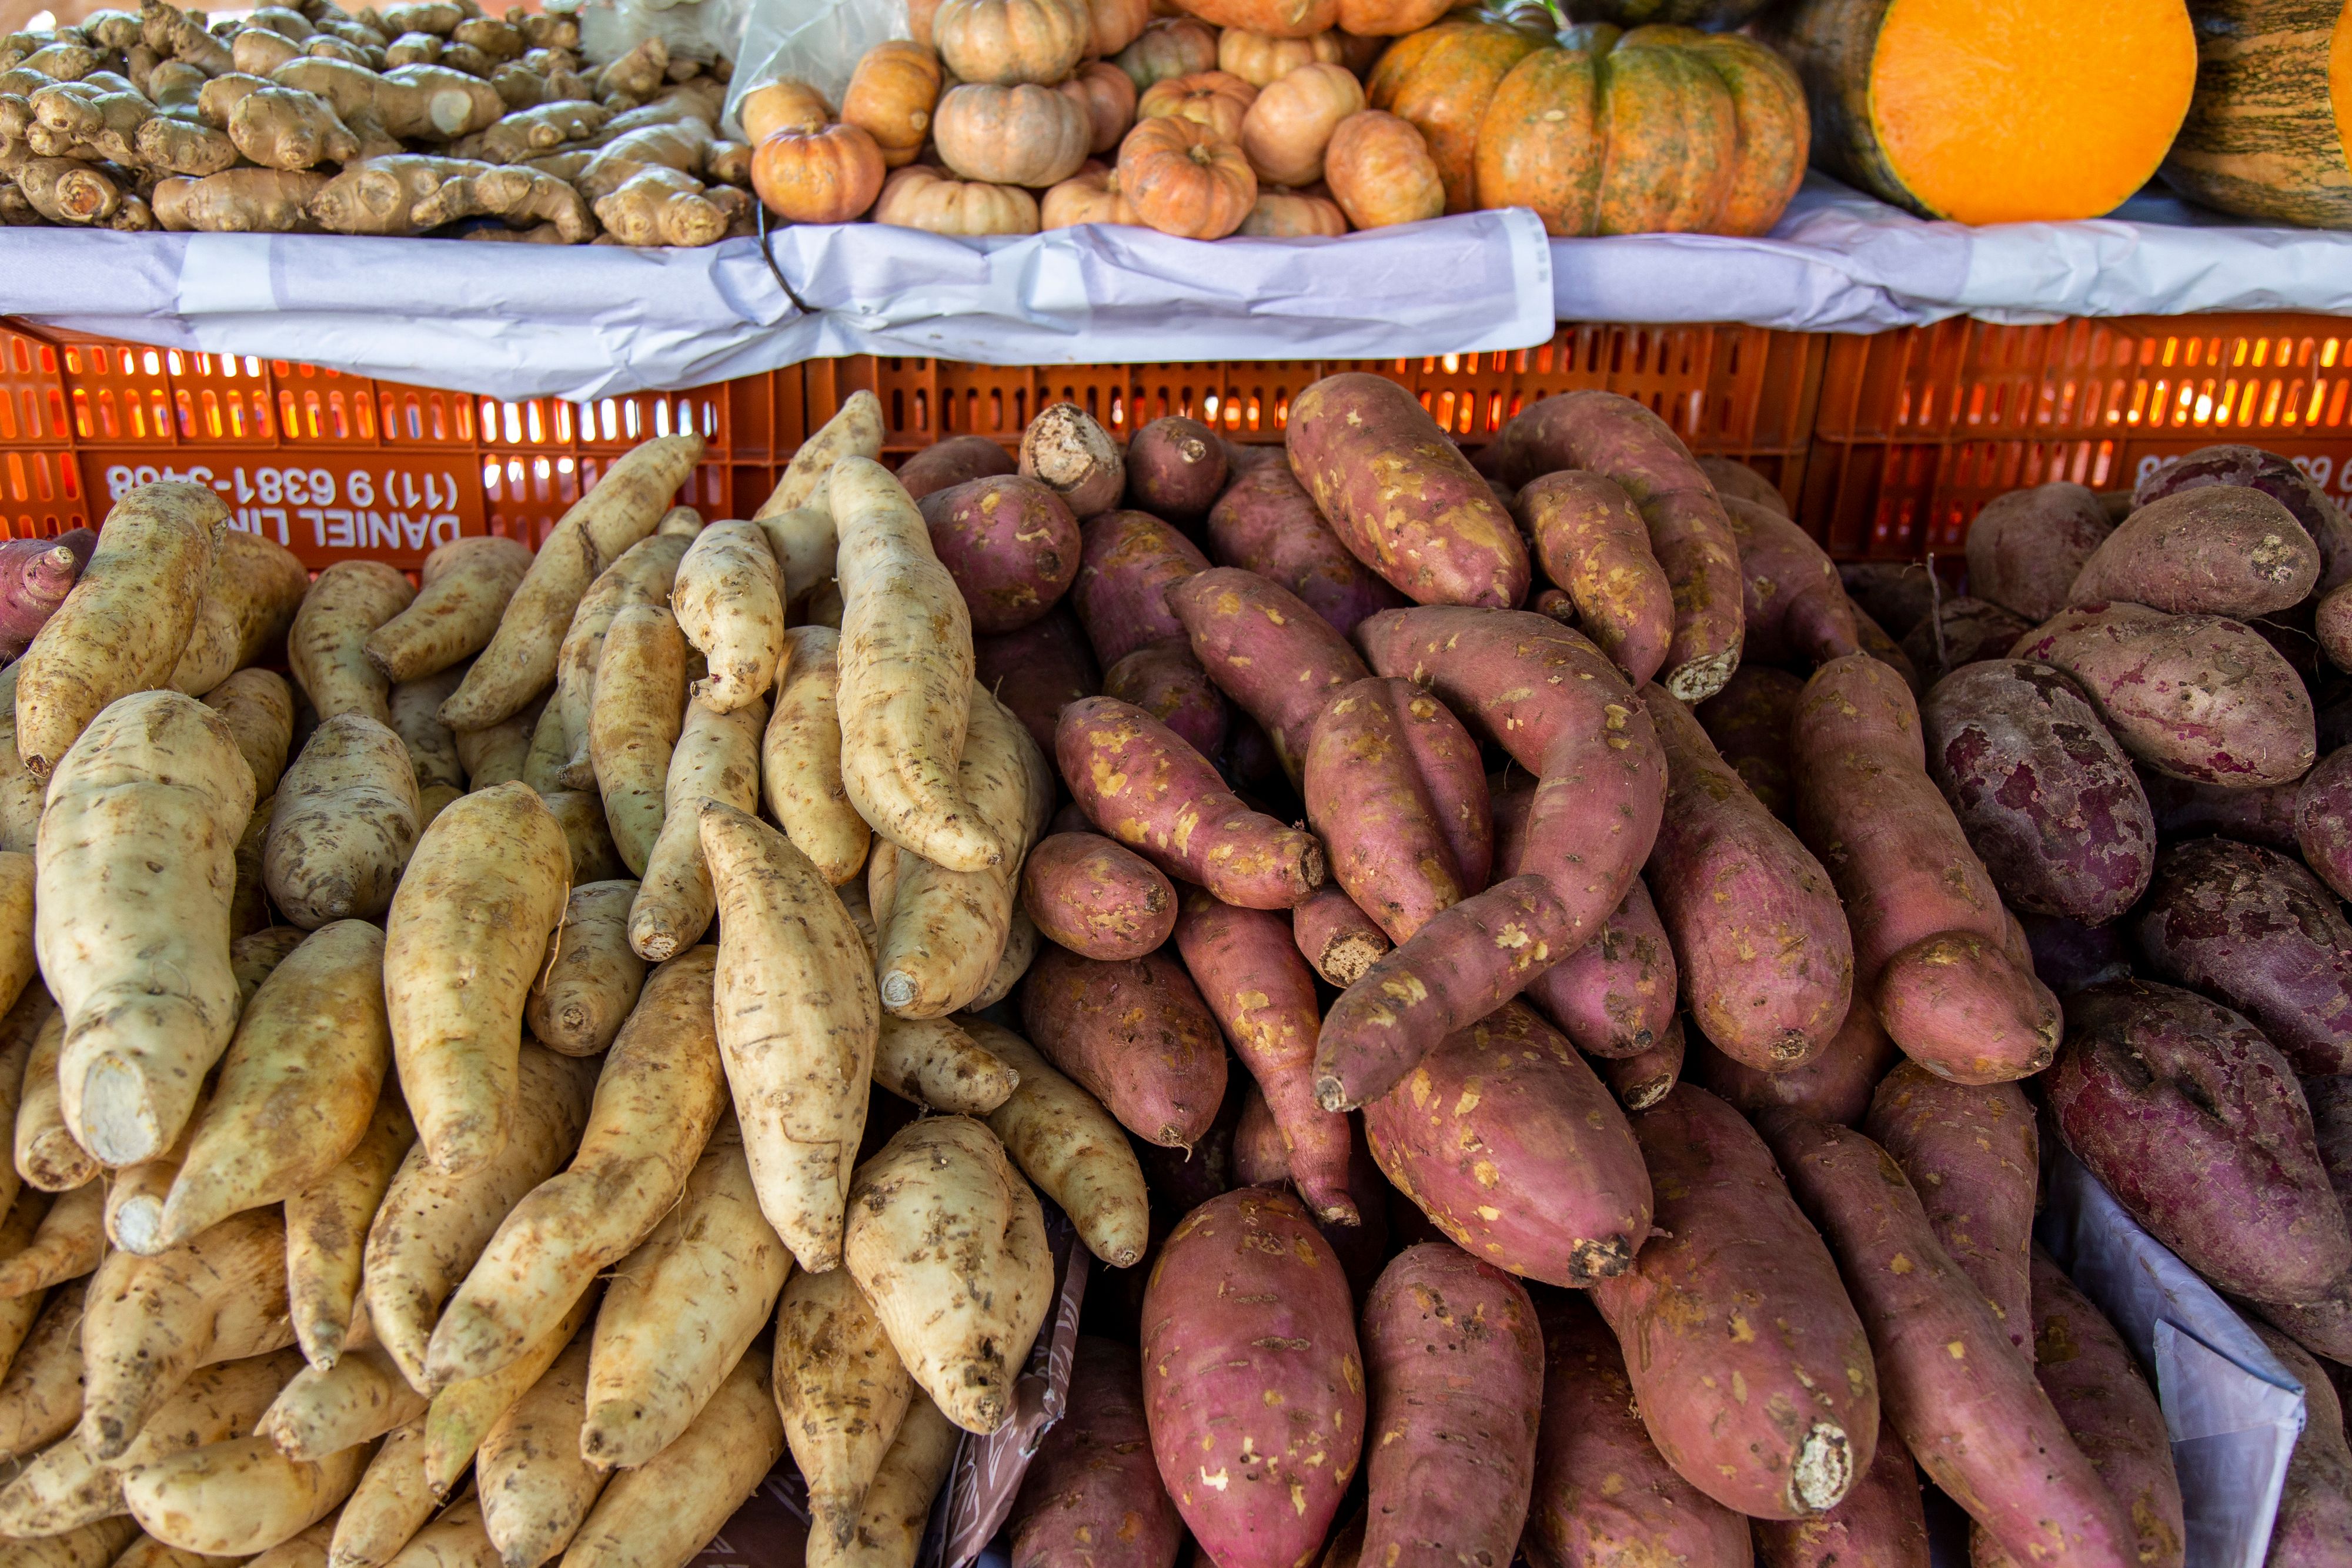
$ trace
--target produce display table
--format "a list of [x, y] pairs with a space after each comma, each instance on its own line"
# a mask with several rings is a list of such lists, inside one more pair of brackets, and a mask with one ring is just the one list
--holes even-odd
[[686, 250], [500, 246], [313, 235], [134, 235], [35, 228], [0, 229], [0, 311], [65, 329], [192, 350], [283, 359], [495, 397], [586, 399], [693, 387], [834, 355], [915, 356], [997, 365], [1431, 356], [1528, 348], [1550, 337], [1554, 322], [1727, 322], [1801, 331], [1872, 332], [1972, 316], [1992, 322], [2238, 310], [2352, 313], [2352, 235], [2237, 225], [2151, 195], [2101, 221], [1978, 227], [1920, 221], [1815, 173], [1769, 238], [1670, 235], [1549, 241], [1527, 212], [1482, 212], [1328, 240], [1193, 242], [1135, 227], [1087, 226], [1017, 238], [961, 240], [868, 224], [784, 228], [770, 236]]

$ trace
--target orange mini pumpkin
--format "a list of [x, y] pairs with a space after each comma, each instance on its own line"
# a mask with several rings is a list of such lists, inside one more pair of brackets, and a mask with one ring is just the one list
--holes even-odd
[[1445, 194], [1437, 166], [1419, 131], [1400, 117], [1376, 110], [1365, 110], [1343, 120], [1333, 132], [1324, 160], [1326, 180], [1335, 199], [1355, 228], [1367, 229], [1434, 218], [1445, 210]]
[[942, 0], [908, 0], [909, 34], [911, 40], [927, 47], [936, 47], [933, 33], [933, 20]]
[[1337, 35], [1324, 32], [1302, 38], [1277, 37], [1229, 27], [1221, 34], [1218, 44], [1217, 68], [1238, 77], [1261, 89], [1303, 65], [1318, 62], [1339, 64], [1345, 51]]
[[1468, 212], [1478, 206], [1475, 153], [1482, 119], [1501, 80], [1517, 64], [1541, 47], [1539, 40], [1514, 27], [1481, 20], [1448, 20], [1397, 40], [1381, 57], [1367, 81], [1367, 100], [1372, 109], [1394, 113], [1420, 130], [1443, 178], [1446, 212]]
[[1001, 84], [1056, 82], [1069, 75], [1087, 50], [1093, 37], [1093, 20], [1084, 0], [941, 0], [931, 22], [933, 42], [948, 68], [962, 82]]
[[1099, 155], [1113, 151], [1135, 119], [1138, 94], [1130, 78], [1122, 70], [1106, 61], [1095, 60], [1084, 65], [1075, 76], [1058, 85], [1055, 89], [1085, 109], [1093, 128], [1089, 153]]
[[1802, 89], [1793, 71], [1771, 51], [1746, 37], [1674, 26], [1621, 29], [1597, 23], [1563, 31], [1558, 47], [1537, 49], [1513, 66], [1490, 96], [1478, 128], [1475, 164], [1479, 205], [1530, 207], [1557, 236], [1674, 231], [1759, 235], [1770, 230], [1801, 183], [1810, 151], [1810, 120]]
[[1329, 30], [1338, 24], [1339, 0], [1182, 0], [1187, 10], [1221, 27], [1235, 27], [1276, 37], [1302, 37]]
[[893, 40], [875, 46], [860, 58], [844, 96], [840, 119], [869, 132], [880, 149], [887, 165], [895, 168], [911, 162], [929, 137], [933, 113], [943, 78], [940, 64], [931, 49], [908, 41]]
[[1244, 120], [1241, 145], [1255, 172], [1266, 183], [1292, 186], [1308, 184], [1321, 178], [1326, 149], [1338, 124], [1366, 107], [1365, 93], [1355, 77], [1338, 65], [1316, 62], [1295, 70], [1261, 91]]
[[933, 132], [942, 162], [965, 179], [1041, 189], [1070, 176], [1087, 158], [1094, 129], [1086, 109], [1054, 88], [1024, 83], [1009, 86], [966, 83], [949, 89], [937, 107]]
[[1435, 23], [1452, 8], [1454, 0], [1339, 0], [1337, 26], [1345, 32], [1361, 37], [1396, 37], [1409, 34]]
[[837, 124], [818, 131], [776, 131], [758, 144], [751, 161], [752, 186], [763, 204], [772, 212], [793, 223], [845, 224], [872, 206], [886, 175], [881, 151], [868, 133], [853, 125]]
[[1090, 160], [1074, 175], [1046, 192], [1041, 204], [1041, 226], [1047, 230], [1093, 224], [1103, 224], [1143, 226], [1143, 222], [1118, 184], [1117, 170]]
[[835, 121], [834, 112], [820, 92], [805, 82], [785, 78], [748, 90], [737, 109], [748, 141], [756, 146], [779, 130], [815, 131]]
[[960, 181], [931, 166], [915, 164], [895, 171], [888, 178], [874, 208], [873, 222], [954, 236], [1034, 234], [1039, 228], [1039, 206], [1030, 193], [1015, 187], [974, 181]]
[[1143, 222], [1164, 233], [1198, 239], [1216, 239], [1234, 232], [1248, 216], [1257, 195], [1257, 182], [1238, 147], [1199, 122], [1173, 114], [1141, 120], [1121, 143], [1118, 169], [1118, 183]]
[[1137, 104], [1138, 120], [1165, 117], [1181, 118], [1209, 128], [1220, 141], [1237, 142], [1244, 117], [1257, 96], [1255, 88], [1227, 72], [1213, 70], [1159, 82], [1142, 93]]
[[1132, 43], [1118, 54], [1115, 62], [1141, 92], [1160, 81], [1213, 69], [1217, 64], [1219, 45], [1217, 32], [1196, 19], [1187, 16], [1153, 20]]
[[1278, 189], [1262, 189], [1250, 214], [1237, 232], [1253, 237], [1335, 237], [1348, 233], [1347, 217], [1335, 202], [1320, 193]]
[[1079, 0], [1090, 18], [1090, 41], [1087, 53], [1091, 57], [1108, 57], [1124, 49], [1144, 31], [1152, 16], [1151, 0]]

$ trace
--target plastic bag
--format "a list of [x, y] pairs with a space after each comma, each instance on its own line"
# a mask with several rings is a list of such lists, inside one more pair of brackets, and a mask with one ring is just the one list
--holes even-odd
[[740, 129], [737, 107], [743, 94], [754, 87], [782, 78], [803, 80], [819, 90], [829, 103], [838, 105], [856, 63], [866, 51], [883, 41], [911, 37], [904, 0], [699, 0], [699, 5], [734, 4], [747, 11], [724, 117], [738, 134]]

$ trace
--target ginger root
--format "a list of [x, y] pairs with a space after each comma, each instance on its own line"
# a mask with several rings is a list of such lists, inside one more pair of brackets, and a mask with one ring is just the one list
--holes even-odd
[[513, 227], [551, 222], [568, 241], [580, 244], [593, 238], [596, 229], [582, 193], [564, 181], [520, 166], [500, 166], [446, 183], [414, 210], [420, 226], [428, 227], [476, 215], [499, 216]]
[[703, 183], [680, 170], [647, 165], [594, 204], [595, 215], [608, 232], [626, 245], [700, 246], [713, 244], [727, 235], [730, 215], [706, 196]]
[[236, 166], [239, 153], [226, 131], [208, 125], [158, 114], [140, 125], [134, 145], [137, 163], [161, 173], [194, 177], [215, 174]]
[[197, 179], [172, 178], [158, 183], [150, 199], [156, 220], [165, 229], [180, 231], [278, 233], [316, 232], [320, 225], [310, 214], [308, 205], [328, 183], [329, 176], [314, 172], [241, 166]]
[[415, 235], [442, 220], [418, 221], [416, 208], [447, 183], [489, 172], [491, 165], [473, 161], [426, 154], [402, 154], [367, 159], [351, 166], [330, 181], [310, 202], [310, 214], [330, 233], [382, 236]]
[[92, 165], [76, 159], [35, 156], [26, 160], [16, 173], [16, 185], [40, 215], [56, 224], [84, 226], [110, 220], [120, 205], [121, 192], [112, 178]]
[[233, 110], [226, 132], [238, 152], [257, 165], [281, 170], [306, 170], [323, 162], [346, 163], [358, 158], [361, 142], [324, 99], [312, 93], [281, 87], [268, 87], [247, 95]]
[[626, 132], [600, 150], [577, 178], [582, 193], [593, 202], [611, 194], [640, 172], [649, 168], [665, 168], [691, 175], [701, 170], [713, 139], [709, 124], [698, 120], [685, 120], [671, 124], [652, 126]]

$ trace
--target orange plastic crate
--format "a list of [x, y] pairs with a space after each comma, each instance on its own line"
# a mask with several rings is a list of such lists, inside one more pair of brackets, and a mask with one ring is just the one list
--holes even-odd
[[1292, 394], [1321, 375], [1354, 368], [1388, 375], [1409, 387], [1466, 446], [1479, 445], [1526, 402], [1559, 391], [1601, 386], [1643, 400], [1701, 450], [1750, 460], [1794, 497], [1801, 482], [1825, 348], [1822, 339], [1738, 327], [1568, 327], [1548, 345], [1518, 352], [1373, 362], [1210, 363], [1010, 368], [870, 357], [821, 361], [694, 390], [572, 403], [551, 398], [509, 402], [247, 357], [191, 353], [75, 338], [7, 322], [0, 332], [0, 524], [14, 537], [43, 537], [101, 518], [117, 496], [156, 478], [194, 478], [218, 488], [240, 524], [282, 540], [314, 567], [361, 557], [414, 568], [435, 542], [459, 534], [499, 532], [536, 543], [612, 457], [649, 435], [694, 429], [709, 445], [684, 498], [712, 516], [746, 516], [763, 499], [797, 444], [860, 387], [882, 398], [894, 460], [947, 434], [979, 432], [1014, 445], [1030, 415], [1053, 400], [1080, 402], [1120, 436], [1166, 413], [1203, 418], [1239, 441], [1279, 441]]
[[2011, 489], [2065, 478], [2099, 490], [2127, 489], [2165, 460], [2210, 444], [2244, 442], [2290, 455], [2336, 495], [2352, 500], [2352, 321], [2293, 314], [2070, 320], [2049, 326], [2001, 327], [1958, 319], [1925, 329], [1830, 340], [1800, 514], [1840, 559], [1912, 559], [1959, 550], [1969, 524], [1988, 499]]

